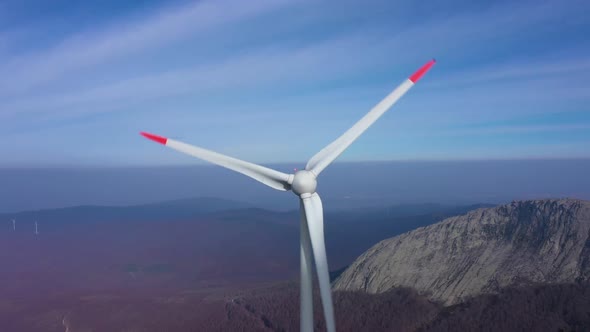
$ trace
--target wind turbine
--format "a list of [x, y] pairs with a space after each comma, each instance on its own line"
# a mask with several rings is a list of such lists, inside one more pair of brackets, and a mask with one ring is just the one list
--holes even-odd
[[317, 185], [317, 178], [324, 169], [329, 165], [365, 131], [403, 96], [435, 63], [434, 59], [424, 65], [396, 88], [362, 118], [342, 135], [311, 158], [308, 162], [304, 170], [297, 171], [293, 174], [287, 174], [268, 168], [175, 140], [141, 131], [142, 136], [176, 150], [243, 174], [256, 180], [272, 188], [282, 191], [292, 190], [300, 199], [301, 218], [300, 223], [300, 264], [301, 268], [300, 311], [300, 331], [313, 331], [312, 270], [312, 256], [315, 261], [327, 331], [335, 332], [335, 324], [331, 290], [324, 238], [323, 209], [321, 200], [316, 191]]
[[38, 229], [38, 223], [39, 222], [35, 221], [35, 235], [38, 235], [39, 234]]
[[12, 219], [13, 229], [14, 232], [16, 228], [15, 229], [16, 225], [16, 220], [14, 219]]

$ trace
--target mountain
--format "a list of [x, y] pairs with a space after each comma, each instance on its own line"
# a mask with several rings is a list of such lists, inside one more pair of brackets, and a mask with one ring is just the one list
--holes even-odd
[[361, 290], [371, 293], [383, 293], [395, 287], [410, 287], [434, 300], [449, 305], [461, 302], [476, 295], [499, 292], [502, 288], [537, 283], [570, 283], [588, 280], [590, 275], [590, 202], [572, 199], [549, 199], [514, 202], [493, 208], [480, 208], [463, 215], [449, 218], [441, 222], [406, 233], [380, 242], [360, 256], [334, 283], [334, 290]]

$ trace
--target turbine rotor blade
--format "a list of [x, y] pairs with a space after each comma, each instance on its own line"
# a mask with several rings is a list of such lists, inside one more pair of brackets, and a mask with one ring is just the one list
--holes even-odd
[[260, 182], [272, 188], [283, 191], [291, 190], [289, 182], [290, 175], [265, 167], [224, 155], [219, 153], [171, 139], [144, 132], [140, 134], [149, 139], [181, 152], [237, 172], [243, 174]]
[[314, 323], [313, 318], [313, 299], [312, 295], [313, 285], [312, 277], [313, 269], [313, 257], [312, 248], [305, 211], [304, 203], [301, 200], [300, 205], [301, 216], [300, 227], [300, 298], [300, 332], [313, 332]]
[[301, 198], [305, 212], [310, 239], [317, 272], [323, 308], [327, 331], [330, 332], [335, 332], [335, 323], [330, 280], [325, 246], [322, 202], [318, 194], [316, 193]]
[[312, 172], [317, 176], [342, 153], [363, 133], [401, 98], [436, 62], [432, 59], [403, 82], [378, 104], [374, 107], [362, 118], [337, 139], [313, 156], [308, 162], [305, 169]]

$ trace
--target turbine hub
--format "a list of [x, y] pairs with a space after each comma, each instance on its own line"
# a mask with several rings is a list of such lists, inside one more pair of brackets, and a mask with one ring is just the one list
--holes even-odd
[[295, 173], [291, 187], [295, 194], [300, 195], [306, 193], [313, 193], [316, 191], [317, 183], [316, 179], [313, 173], [309, 171], [304, 170], [300, 170]]

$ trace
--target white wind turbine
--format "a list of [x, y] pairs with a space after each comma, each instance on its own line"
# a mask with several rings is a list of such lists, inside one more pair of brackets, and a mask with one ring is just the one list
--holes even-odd
[[287, 174], [255, 164], [234, 158], [215, 152], [174, 140], [144, 132], [140, 132], [145, 137], [171, 148], [248, 176], [272, 188], [282, 191], [291, 190], [300, 197], [301, 220], [300, 227], [300, 260], [301, 270], [300, 327], [301, 331], [313, 331], [312, 282], [312, 256], [315, 261], [326, 325], [328, 332], [335, 332], [335, 325], [327, 260], [325, 247], [322, 203], [316, 191], [318, 175], [332, 162], [417, 82], [435, 63], [434, 58], [423, 66], [402, 83], [341, 136], [316, 154], [309, 160], [304, 170], [297, 171], [293, 174]]

